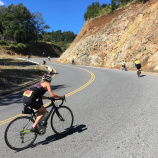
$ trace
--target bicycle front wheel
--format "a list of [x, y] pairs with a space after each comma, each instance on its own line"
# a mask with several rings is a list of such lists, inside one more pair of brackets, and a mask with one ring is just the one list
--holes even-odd
[[27, 116], [21, 116], [23, 117], [18, 117], [12, 121], [10, 122], [5, 131], [5, 136], [4, 136], [6, 144], [8, 145], [8, 147], [14, 150], [22, 150], [31, 146], [35, 140], [37, 136], [38, 135], [34, 132], [31, 132], [30, 130], [32, 127], [33, 122], [34, 124], [34, 120], [31, 118]]
[[71, 110], [71, 109], [66, 106], [62, 106], [58, 108], [53, 112], [51, 119], [51, 126], [53, 130], [56, 134], [60, 134], [60, 135], [68, 133], [72, 127], [74, 119], [73, 114]]

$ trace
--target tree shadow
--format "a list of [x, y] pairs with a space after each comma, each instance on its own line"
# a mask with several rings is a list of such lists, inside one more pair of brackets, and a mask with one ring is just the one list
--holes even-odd
[[57, 73], [52, 72], [50, 73], [49, 71], [49, 73], [51, 76], [59, 74], [60, 73], [55, 72]]
[[11, 105], [16, 103], [17, 104], [21, 104], [22, 106], [22, 96], [23, 92], [17, 94], [13, 94], [5, 97], [0, 98], [0, 106], [6, 106]]
[[51, 85], [51, 88], [53, 91], [59, 89], [65, 88], [65, 86], [63, 85]]
[[24, 67], [28, 66], [37, 65], [36, 63], [21, 61], [17, 62], [19, 61], [15, 61], [15, 59], [0, 59], [0, 65], [7, 66], [20, 66]]
[[77, 132], [80, 133], [86, 130], [87, 130], [87, 129], [86, 125], [82, 124], [81, 125], [77, 125], [72, 127], [72, 128], [67, 135], [60, 135], [56, 134], [49, 136], [43, 141], [33, 144], [32, 148], [33, 148], [39, 145], [46, 145], [54, 141], [56, 141], [64, 138]]

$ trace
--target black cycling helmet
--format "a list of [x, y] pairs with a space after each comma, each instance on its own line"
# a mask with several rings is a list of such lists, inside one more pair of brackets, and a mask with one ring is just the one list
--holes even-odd
[[137, 59], [138, 58], [135, 58], [135, 62]]
[[51, 82], [52, 77], [51, 76], [50, 74], [44, 74], [42, 78], [42, 80], [49, 82]]

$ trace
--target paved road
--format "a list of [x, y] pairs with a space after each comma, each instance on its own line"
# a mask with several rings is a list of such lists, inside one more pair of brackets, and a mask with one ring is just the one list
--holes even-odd
[[[57, 158], [158, 158], [158, 111], [157, 100], [158, 90], [157, 86], [158, 82], [158, 76], [151, 74], [144, 74], [139, 79], [136, 75], [136, 72], [127, 72], [116, 70], [112, 70], [100, 68], [87, 67], [74, 65], [64, 65], [51, 62], [46, 63], [53, 67], [57, 72], [52, 81], [52, 87], [55, 93], [60, 95], [67, 94], [67, 102], [64, 104], [71, 108], [74, 114], [75, 119], [73, 128], [68, 136], [62, 137], [58, 136], [52, 131], [50, 126], [48, 127], [47, 132], [44, 136], [39, 136], [35, 142], [33, 147], [19, 152], [15, 152], [7, 147], [3, 140], [4, 131], [8, 123], [0, 125], [0, 157], [11, 158], [23, 157], [32, 158], [38, 157]], [[21, 100], [22, 92], [17, 94], [9, 96], [0, 100], [0, 124], [4, 120], [20, 114], [22, 101]], [[41, 58], [35, 60], [42, 62]]]

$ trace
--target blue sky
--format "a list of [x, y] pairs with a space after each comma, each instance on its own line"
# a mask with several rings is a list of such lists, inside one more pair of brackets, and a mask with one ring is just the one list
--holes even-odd
[[[91, 5], [93, 1], [94, 2], [97, 2], [94, 0], [44, 0], [0, 0], [0, 5], [4, 5], [8, 6], [8, 5], [12, 4], [16, 5], [20, 3], [23, 3], [24, 7], [25, 5], [29, 11], [30, 10], [31, 13], [39, 12], [42, 13], [42, 16], [47, 25], [49, 25], [51, 28], [47, 30], [48, 32], [60, 30], [63, 32], [66, 31], [71, 31], [75, 33], [76, 34], [78, 34], [84, 25], [84, 15], [87, 9], [88, 5]], [[96, 0], [101, 4], [99, 5], [106, 4], [110, 4], [111, 2], [111, 0]]]

